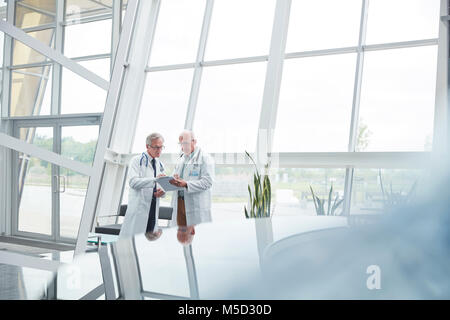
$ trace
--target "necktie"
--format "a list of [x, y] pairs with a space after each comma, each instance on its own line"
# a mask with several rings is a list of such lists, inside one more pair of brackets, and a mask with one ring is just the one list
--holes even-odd
[[[149, 214], [149, 215], [146, 232], [153, 232], [156, 220], [155, 214], [156, 208], [156, 199], [153, 195], [152, 199]], [[155, 159], [153, 158], [151, 162], [154, 174], [154, 177], [156, 177], [156, 170]], [[156, 192], [157, 188], [156, 187], [156, 182], [155, 185], [153, 189], [153, 193]]]

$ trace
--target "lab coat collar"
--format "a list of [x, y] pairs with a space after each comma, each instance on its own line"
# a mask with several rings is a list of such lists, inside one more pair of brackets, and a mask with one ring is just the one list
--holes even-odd
[[150, 163], [152, 160], [153, 159], [155, 159], [156, 162], [159, 158], [154, 158], [147, 152], [149, 151], [145, 151], [145, 153], [148, 157]]
[[193, 159], [195, 157], [196, 157], [200, 149], [201, 148], [197, 147], [193, 150], [193, 152], [187, 156], [184, 153], [183, 155], [184, 161], [188, 162], [189, 161]]

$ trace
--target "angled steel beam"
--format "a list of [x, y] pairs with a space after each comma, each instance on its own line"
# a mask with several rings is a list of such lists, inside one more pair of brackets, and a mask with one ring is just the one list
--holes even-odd
[[272, 152], [273, 136], [276, 124], [279, 101], [279, 97], [281, 85], [287, 38], [291, 4], [291, 0], [277, 0], [276, 5], [271, 40], [269, 56], [267, 67], [264, 91], [261, 111], [259, 125], [256, 148], [256, 159], [259, 164], [264, 164], [268, 161], [267, 156]]
[[63, 264], [58, 261], [49, 260], [37, 257], [16, 253], [4, 251], [0, 251], [0, 264], [3, 264], [16, 266], [35, 269], [53, 272], [57, 272], [59, 267]]
[[38, 52], [42, 54], [89, 81], [103, 89], [108, 90], [109, 86], [109, 82], [77, 63], [70, 59], [66, 57], [62, 54], [51, 48], [40, 41], [30, 36], [20, 29], [7, 22], [0, 20], [0, 30]]
[[[155, 18], [148, 18], [155, 10], [155, 6], [159, 7], [159, 1], [155, 0], [149, 1], [129, 0], [127, 10], [125, 16], [111, 79], [111, 83], [105, 106], [104, 115], [93, 165], [93, 174], [90, 180], [82, 215], [76, 244], [75, 255], [84, 254], [86, 247], [89, 233], [91, 230], [95, 219], [96, 211], [100, 189], [102, 185], [103, 174], [105, 167], [105, 156], [108, 148], [121, 154], [121, 150], [114, 149], [114, 142], [112, 137], [116, 119], [121, 122], [121, 115], [126, 116], [126, 112], [132, 105], [127, 104], [128, 101], [124, 101], [122, 105], [122, 109], [117, 107], [122, 100], [124, 86], [130, 90], [140, 82], [128, 75], [132, 72], [145, 74], [145, 63], [141, 70], [139, 65], [135, 65], [130, 60], [134, 54], [139, 54], [140, 46], [146, 45], [146, 38], [148, 30], [144, 30], [136, 27], [139, 21], [144, 21]], [[139, 42], [135, 40], [134, 32], [140, 33], [144, 39]], [[129, 145], [131, 145], [131, 135], [127, 137]], [[108, 194], [109, 198], [114, 195]], [[109, 176], [108, 172], [104, 173]]]
[[53, 164], [72, 170], [87, 176], [92, 176], [92, 167], [86, 165], [80, 162], [68, 159], [60, 155], [33, 145], [19, 139], [15, 138], [3, 133], [0, 133], [0, 145], [12, 150], [26, 154], [30, 156], [35, 157]]

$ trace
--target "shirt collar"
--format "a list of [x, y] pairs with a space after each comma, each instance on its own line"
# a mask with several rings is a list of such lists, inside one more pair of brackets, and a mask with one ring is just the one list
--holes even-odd
[[156, 162], [157, 158], [153, 158], [148, 152], [147, 150], [145, 153], [148, 157], [149, 161], [152, 161], [152, 159], [155, 159]]

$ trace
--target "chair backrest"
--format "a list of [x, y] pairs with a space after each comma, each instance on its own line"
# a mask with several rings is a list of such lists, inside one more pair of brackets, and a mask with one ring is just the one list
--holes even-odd
[[160, 206], [159, 211], [159, 219], [171, 220], [172, 218], [172, 214], [173, 208], [171, 207]]
[[125, 205], [121, 205], [120, 208], [119, 212], [119, 216], [125, 216], [127, 209], [127, 204], [123, 204]]
[[[172, 218], [172, 216], [173, 208], [171, 207], [160, 206], [159, 211], [159, 219], [171, 220]], [[119, 215], [120, 216], [125, 216], [127, 209], [127, 204], [125, 204], [120, 206]]]

